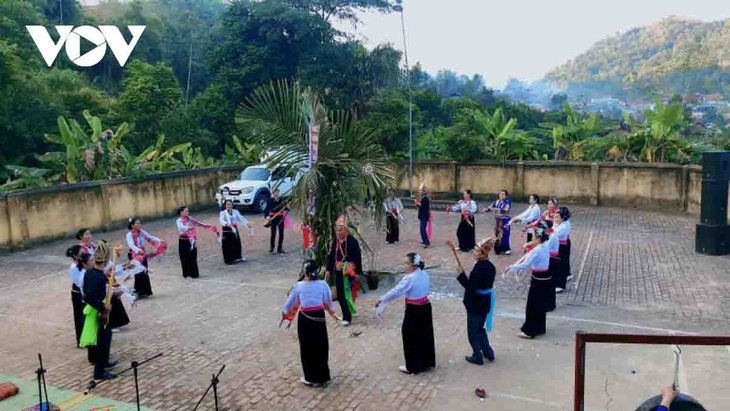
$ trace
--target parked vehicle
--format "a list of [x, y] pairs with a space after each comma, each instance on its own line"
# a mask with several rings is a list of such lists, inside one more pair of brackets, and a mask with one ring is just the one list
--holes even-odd
[[220, 186], [215, 196], [216, 201], [220, 206], [227, 200], [232, 200], [235, 207], [246, 208], [256, 212], [263, 212], [269, 199], [271, 198], [273, 189], [278, 186], [283, 198], [291, 195], [293, 189], [298, 183], [301, 176], [305, 170], [300, 170], [294, 178], [286, 176], [283, 169], [270, 170], [263, 164], [253, 166], [250, 166], [243, 170], [238, 179], [233, 181], [228, 182]]

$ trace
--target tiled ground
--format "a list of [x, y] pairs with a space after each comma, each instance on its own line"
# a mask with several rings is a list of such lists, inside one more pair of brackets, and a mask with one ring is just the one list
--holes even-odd
[[[146, 229], [170, 241], [170, 255], [151, 262], [154, 297], [128, 309], [132, 323], [113, 337], [112, 354], [126, 364], [161, 352], [165, 355], [141, 369], [142, 405], [161, 410], [192, 409], [213, 373], [224, 363], [227, 367], [221, 378], [220, 393], [223, 410], [357, 409], [361, 410], [422, 409], [569, 409], [572, 399], [573, 334], [577, 330], [625, 332], [730, 334], [730, 258], [694, 254], [694, 218], [683, 215], [621, 209], [576, 207], [573, 211], [573, 273], [577, 279], [567, 293], [558, 297], [560, 308], [550, 316], [548, 336], [532, 342], [517, 339], [528, 284], [527, 276], [497, 281], [499, 304], [495, 331], [490, 335], [499, 360], [485, 367], [470, 366], [462, 360], [468, 352], [459, 286], [453, 279], [453, 262], [444, 240], [454, 236], [456, 217], [436, 214], [435, 246], [421, 253], [430, 265], [440, 265], [432, 270], [438, 370], [413, 378], [396, 372], [403, 359], [400, 337], [401, 304], [392, 304], [384, 320], [373, 320], [370, 307], [389, 281], [360, 300], [361, 314], [350, 329], [329, 322], [331, 383], [326, 389], [310, 389], [297, 383], [301, 373], [295, 327], [288, 331], [278, 329], [280, 307], [299, 270], [300, 233], [288, 230], [284, 256], [268, 254], [268, 235], [259, 216], [250, 216], [257, 231], [252, 239], [243, 239], [249, 262], [234, 266], [224, 266], [218, 245], [208, 232], [201, 233], [199, 260], [202, 277], [196, 281], [181, 278], [172, 218], [144, 224]], [[48, 364], [50, 384], [78, 391], [84, 390], [91, 374], [84, 351], [74, 348], [65, 249], [72, 240], [42, 244], [26, 251], [0, 256], [0, 373], [32, 379], [37, 352], [42, 352]], [[671, 352], [665, 347], [642, 348], [606, 346], [589, 350], [588, 409], [626, 409], [635, 406], [664, 384], [671, 383]], [[683, 387], [715, 409], [730, 406], [726, 380], [730, 380], [730, 350], [687, 348], [692, 357], [685, 361]], [[369, 242], [375, 249], [377, 268], [396, 271], [404, 253], [419, 249], [414, 211], [408, 210], [399, 245], [386, 245], [372, 226], [363, 227]], [[97, 394], [123, 401], [134, 401], [132, 378], [124, 377], [99, 389]], [[489, 216], [477, 217], [477, 237], [487, 236], [493, 225]], [[519, 256], [492, 257], [500, 272]], [[486, 388], [490, 397], [480, 402], [472, 393], [477, 384]], [[95, 235], [117, 242], [124, 238], [122, 230]], [[210, 224], [217, 219], [212, 212], [196, 216]], [[512, 232], [514, 250], [522, 243], [520, 232]], [[460, 254], [466, 265], [472, 260], [467, 254]]]

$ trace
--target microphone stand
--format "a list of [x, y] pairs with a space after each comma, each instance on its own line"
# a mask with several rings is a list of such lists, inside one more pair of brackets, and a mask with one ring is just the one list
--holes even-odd
[[[117, 372], [117, 376], [121, 375], [131, 370], [133, 370], [135, 389], [137, 410], [140, 411], [140, 401], [138, 379], [138, 367], [146, 363], [162, 356], [164, 353], [160, 353], [141, 362], [132, 361], [130, 367], [118, 373]], [[103, 383], [112, 380], [104, 380], [98, 383], [97, 384], [95, 380], [91, 380], [87, 386], [87, 390], [84, 392], [84, 395], [88, 395], [91, 391], [91, 390], [96, 388]]]
[[[36, 370], [38, 386], [39, 401], [38, 408], [39, 411], [51, 411], [51, 406], [48, 396], [46, 383], [45, 374], [47, 370], [43, 368], [42, 357], [40, 353], [38, 354], [39, 364], [39, 368]], [[45, 403], [43, 397], [43, 393], [45, 393]]]
[[217, 374], [214, 374], [212, 377], [211, 383], [206, 390], [196, 405], [193, 411], [196, 411], [200, 405], [207, 395], [211, 388], [213, 389], [214, 397], [215, 410], [218, 411], [218, 404], [217, 385], [219, 381], [219, 377], [225, 368], [227, 366], [223, 365]]

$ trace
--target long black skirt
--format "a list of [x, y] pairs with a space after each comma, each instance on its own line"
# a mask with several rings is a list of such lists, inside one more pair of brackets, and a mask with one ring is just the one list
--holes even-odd
[[546, 333], [546, 316], [550, 303], [555, 297], [553, 283], [549, 277], [538, 280], [533, 277], [531, 283], [528, 295], [526, 310], [526, 320], [521, 329], [523, 333], [531, 337], [535, 337]]
[[222, 238], [222, 251], [225, 264], [232, 264], [242, 259], [242, 249], [240, 237], [237, 232], [229, 227], [223, 227]]
[[386, 243], [394, 243], [399, 241], [399, 223], [397, 218], [389, 214], [386, 219], [386, 226], [387, 230], [386, 235]]
[[429, 302], [422, 305], [406, 304], [405, 313], [402, 328], [402, 334], [406, 368], [411, 373], [419, 373], [435, 367], [435, 346], [431, 304]]
[[567, 244], [560, 244], [559, 249], [560, 264], [558, 270], [557, 269], [558, 274], [555, 280], [555, 285], [557, 288], [561, 288], [565, 289], [567, 285], [567, 278], [570, 274], [570, 258], [571, 246], [569, 238]]
[[300, 311], [298, 317], [297, 328], [299, 340], [301, 361], [305, 380], [311, 383], [318, 384], [327, 383], [330, 379], [330, 370], [328, 364], [329, 346], [325, 315], [324, 310], [318, 310], [305, 313]]
[[555, 286], [555, 281], [560, 265], [560, 257], [551, 257], [549, 265], [549, 273], [552, 278], [551, 283], [551, 287], [553, 291], [549, 300], [547, 304], [547, 312], [551, 312], [555, 310], [556, 306], [556, 295], [554, 290]]
[[184, 278], [198, 278], [199, 274], [197, 262], [197, 247], [191, 248], [190, 240], [181, 238], [179, 240], [179, 253], [182, 270], [182, 274]]
[[119, 297], [113, 296], [111, 300], [111, 311], [109, 315], [109, 328], [119, 328], [129, 324], [130, 320], [127, 314], [123, 304]]
[[[134, 288], [136, 293], [138, 297], [142, 298], [147, 297], [153, 295], [149, 274], [146, 272], [142, 272], [135, 275]], [[148, 261], [146, 257], [142, 263], [142, 265], [148, 268]], [[128, 257], [131, 262], [132, 259], [132, 253], [128, 252]]]
[[475, 226], [475, 220], [473, 216], [468, 218], [468, 220], [462, 219], [457, 229], [457, 236], [459, 244], [459, 249], [462, 251], [472, 251], [476, 245]]
[[71, 296], [73, 311], [75, 331], [76, 340], [77, 348], [79, 345], [80, 337], [82, 332], [85, 318], [83, 311], [84, 305], [81, 293], [78, 288], [74, 285], [72, 289]]

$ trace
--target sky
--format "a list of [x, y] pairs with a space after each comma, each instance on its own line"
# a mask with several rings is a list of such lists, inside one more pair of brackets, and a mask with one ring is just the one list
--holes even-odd
[[[501, 88], [512, 77], [527, 81], [539, 80], [550, 70], [585, 51], [598, 41], [612, 35], [636, 27], [654, 23], [671, 16], [707, 21], [714, 21], [730, 18], [730, 0], [461, 0], [403, 0], [409, 63], [421, 62], [425, 70], [433, 74], [444, 67], [463, 74], [482, 74], [490, 87]], [[389, 14], [363, 13], [360, 24], [355, 28], [348, 23], [337, 23], [338, 28], [353, 33], [369, 47], [391, 42], [398, 50], [404, 50], [400, 14], [396, 13]]]

